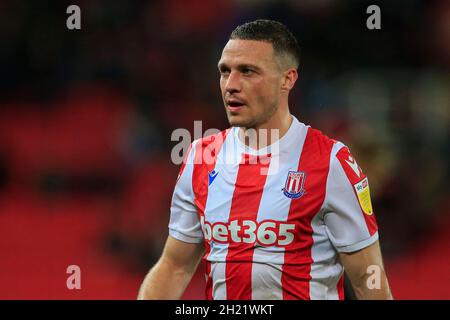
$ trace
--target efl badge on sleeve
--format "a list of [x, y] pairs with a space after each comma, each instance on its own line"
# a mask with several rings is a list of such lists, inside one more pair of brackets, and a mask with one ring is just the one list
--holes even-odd
[[289, 171], [287, 177], [286, 181], [285, 186], [282, 190], [283, 190], [284, 195], [292, 199], [296, 199], [301, 197], [305, 192], [304, 185], [304, 183], [306, 176], [305, 172], [297, 171]]
[[370, 190], [368, 181], [367, 177], [362, 180], [354, 185], [355, 190], [361, 207], [364, 213], [368, 215], [372, 215], [374, 213], [373, 212], [370, 195]]

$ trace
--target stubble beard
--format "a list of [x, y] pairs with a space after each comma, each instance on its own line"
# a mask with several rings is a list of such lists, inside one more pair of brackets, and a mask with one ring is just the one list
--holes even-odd
[[255, 129], [268, 122], [273, 116], [277, 110], [278, 109], [278, 105], [275, 101], [267, 108], [264, 111], [257, 115], [252, 117], [250, 115], [248, 119], [244, 119], [241, 121], [231, 121], [229, 113], [228, 116], [229, 122], [231, 127], [232, 126], [241, 127], [245, 129]]

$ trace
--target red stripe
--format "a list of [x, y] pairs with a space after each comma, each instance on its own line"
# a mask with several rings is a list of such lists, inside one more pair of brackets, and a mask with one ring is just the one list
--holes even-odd
[[289, 176], [286, 183], [285, 188], [285, 189], [289, 191], [290, 181], [291, 183], [291, 177]]
[[295, 187], [295, 179], [293, 178], [291, 178], [289, 183], [291, 184], [288, 186], [288, 190], [291, 191], [296, 190], [294, 189]]
[[[208, 193], [208, 171], [212, 171], [215, 167], [217, 156], [230, 130], [229, 129], [216, 135], [209, 136], [198, 141], [195, 147], [194, 165], [192, 181], [195, 198], [194, 201], [198, 209], [199, 219], [204, 215]], [[212, 299], [212, 280], [210, 276], [211, 267], [209, 262], [206, 260], [210, 251], [210, 245], [205, 240], [205, 253], [202, 260], [206, 263], [205, 269], [207, 274], [207, 282], [205, 292], [206, 299]]]
[[338, 280], [337, 288], [339, 300], [344, 300], [344, 274], [342, 274], [342, 275], [339, 281]]
[[372, 236], [377, 232], [378, 228], [376, 220], [375, 213], [369, 215], [364, 212], [358, 199], [358, 196], [354, 187], [355, 184], [363, 180], [367, 176], [360, 169], [360, 176], [356, 175], [356, 174], [349, 166], [345, 161], [349, 156], [355, 159], [351, 154], [347, 147], [343, 147], [337, 152], [336, 156], [340, 162], [343, 169], [349, 181], [352, 186], [355, 196], [360, 207], [362, 215], [364, 216], [365, 222], [369, 232], [370, 236]]
[[296, 226], [296, 232], [294, 240], [292, 244], [287, 247], [286, 246], [281, 280], [283, 292], [283, 299], [310, 299], [309, 289], [311, 277], [310, 273], [313, 260], [311, 254], [311, 250], [313, 243], [311, 222], [313, 218], [319, 211], [323, 203], [325, 195], [326, 180], [328, 175], [330, 155], [333, 143], [330, 139], [320, 133], [320, 131], [309, 128], [304, 144], [299, 163], [298, 170], [306, 173], [304, 180], [304, 184], [305, 194], [300, 198], [291, 200], [291, 204], [288, 216], [288, 223], [294, 223]]
[[[270, 162], [267, 158], [256, 157], [244, 154], [238, 169], [229, 217], [229, 221], [237, 219], [240, 225], [242, 220], [247, 220], [256, 221], [260, 203], [267, 175], [261, 174], [262, 170], [267, 170]], [[250, 300], [252, 297], [252, 264], [254, 249], [254, 244], [230, 242], [227, 255], [225, 271], [226, 277], [227, 300]], [[241, 230], [241, 236], [245, 230]]]
[[[212, 277], [210, 277], [211, 269], [211, 262], [205, 260], [205, 264], [206, 276], [207, 281], [205, 291], [206, 299], [209, 300], [213, 300], [212, 279]], [[209, 254], [209, 251], [208, 252]]]
[[294, 179], [293, 181], [293, 185], [291, 190], [294, 190], [292, 191], [297, 192], [298, 190], [299, 189], [300, 189], [298, 185], [299, 181], [298, 179]]
[[368, 216], [369, 215], [364, 214], [365, 221], [368, 228], [368, 229], [370, 236], [373, 236], [378, 230], [378, 228], [375, 215], [373, 212], [372, 215]]

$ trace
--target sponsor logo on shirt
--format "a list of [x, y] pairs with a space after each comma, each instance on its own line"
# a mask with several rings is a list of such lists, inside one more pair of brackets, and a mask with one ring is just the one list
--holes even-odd
[[373, 214], [373, 210], [371, 202], [370, 194], [370, 190], [367, 176], [366, 178], [365, 178], [361, 181], [353, 185], [355, 190], [361, 207], [364, 213], [368, 215], [372, 215]]
[[204, 237], [207, 242], [230, 243], [234, 242], [235, 243], [258, 244], [262, 246], [274, 246], [283, 247], [292, 243], [294, 239], [294, 233], [296, 228], [295, 224], [291, 224], [273, 220], [265, 220], [258, 222], [251, 220], [238, 220], [236, 219], [226, 223], [218, 222], [211, 224], [201, 217], [201, 224]]

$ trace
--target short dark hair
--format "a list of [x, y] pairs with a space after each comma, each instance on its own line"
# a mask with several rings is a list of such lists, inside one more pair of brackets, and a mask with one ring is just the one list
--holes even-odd
[[240, 25], [234, 29], [229, 38], [231, 40], [235, 39], [248, 40], [265, 41], [271, 43], [276, 54], [287, 54], [291, 55], [295, 62], [297, 68], [300, 62], [300, 47], [295, 37], [285, 25], [277, 21], [262, 19], [256, 20]]

